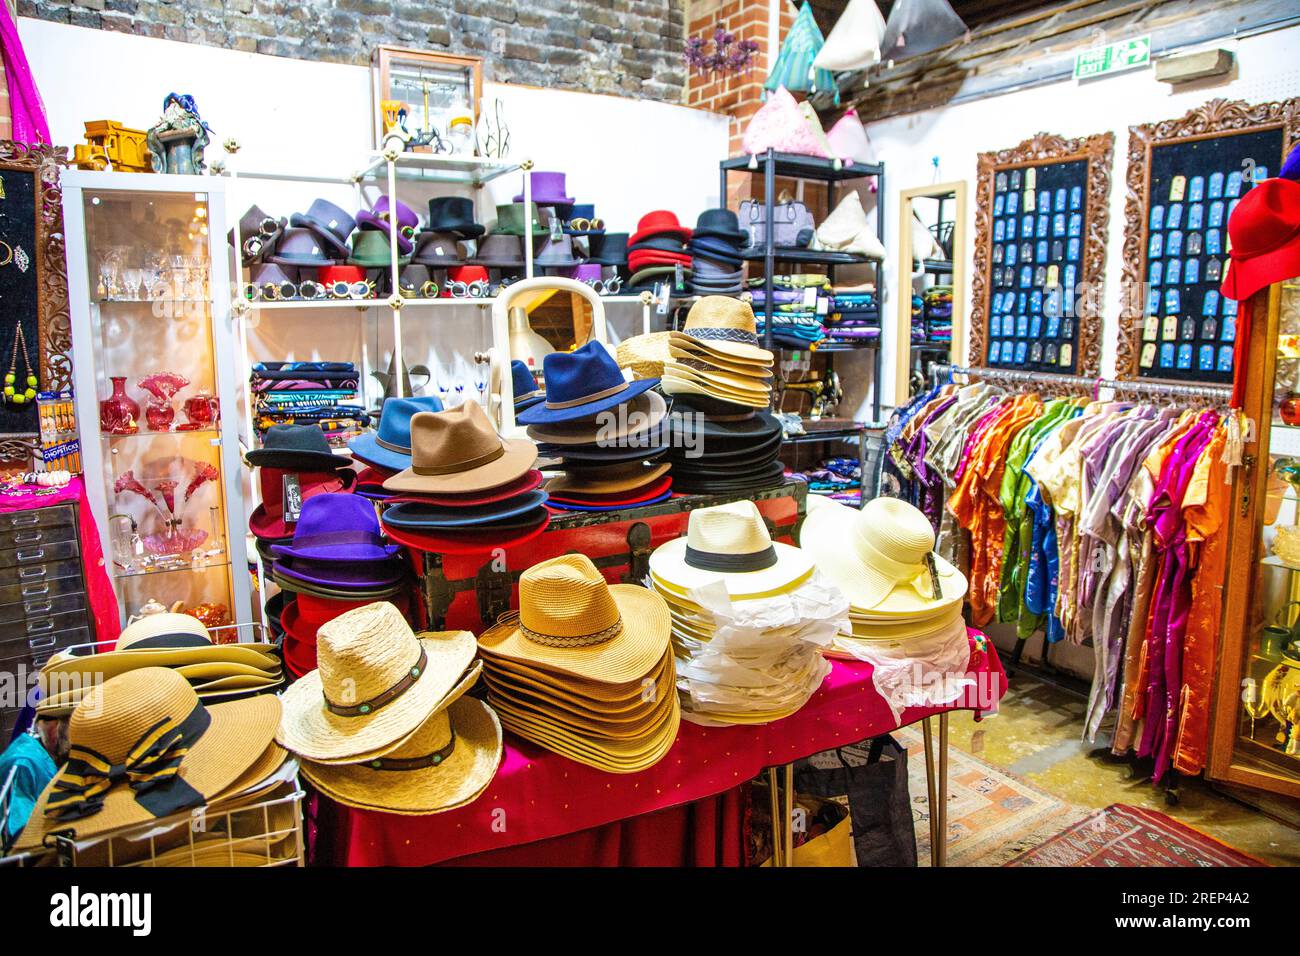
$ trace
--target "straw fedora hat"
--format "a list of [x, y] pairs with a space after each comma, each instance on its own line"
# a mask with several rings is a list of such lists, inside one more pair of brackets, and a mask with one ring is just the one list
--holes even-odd
[[769, 363], [773, 360], [772, 353], [759, 346], [756, 331], [756, 320], [749, 302], [734, 297], [713, 295], [700, 298], [691, 308], [682, 329], [684, 335], [706, 344], [710, 350], [743, 359], [763, 361]]
[[592, 680], [621, 684], [641, 679], [653, 671], [667, 650], [670, 627], [667, 607], [657, 594], [636, 585], [609, 585], [586, 554], [567, 554], [536, 564], [520, 576], [518, 617], [491, 627], [479, 637], [479, 647], [484, 653]]
[[625, 340], [617, 346], [615, 357], [620, 368], [630, 369], [637, 379], [656, 379], [661, 377], [665, 363], [670, 359], [669, 342], [670, 332], [656, 332], [635, 336]]
[[647, 699], [658, 699], [671, 684], [673, 672], [672, 647], [666, 647], [663, 657], [650, 672], [640, 679], [623, 683], [603, 683], [538, 669], [502, 658], [488, 657], [485, 681], [490, 685], [495, 682], [515, 687], [522, 691], [564, 703], [576, 705], [598, 713], [627, 711], [646, 706]]
[[967, 591], [967, 579], [947, 561], [933, 553], [935, 534], [924, 514], [906, 502], [890, 496], [870, 500], [860, 511], [826, 500], [811, 509], [800, 534], [802, 548], [811, 555], [818, 568], [848, 597], [853, 612], [910, 617], [939, 614], [961, 603]]
[[343, 614], [318, 628], [316, 651], [318, 668], [293, 684], [284, 694], [284, 715], [277, 739], [284, 747], [308, 759], [337, 758], [367, 753], [404, 738], [427, 719], [430, 712], [457, 685], [474, 657], [474, 639], [467, 631], [427, 633], [417, 636], [392, 603], [378, 602]]
[[762, 516], [753, 501], [738, 501], [690, 512], [687, 535], [664, 543], [650, 555], [649, 566], [652, 574], [673, 589], [685, 592], [717, 582], [724, 585], [733, 600], [746, 600], [772, 596], [790, 591], [807, 581], [813, 572], [813, 560], [794, 546], [772, 541]]
[[714, 342], [697, 339], [681, 331], [674, 330], [669, 332], [669, 351], [671, 357], [675, 352], [683, 353], [687, 356], [719, 364], [724, 363], [743, 370], [751, 370], [757, 373], [761, 371], [771, 371], [772, 359], [757, 355], [739, 355], [719, 350]]
[[439, 813], [476, 800], [494, 777], [503, 755], [502, 728], [494, 711], [474, 698], [463, 698], [434, 711], [402, 744], [382, 756], [351, 765], [322, 765], [304, 761], [301, 768], [303, 775], [334, 801], [353, 807], [407, 815]]
[[503, 440], [495, 430], [482, 407], [475, 401], [468, 401], [448, 411], [418, 413], [411, 418], [412, 466], [384, 481], [384, 489], [394, 492], [463, 493], [481, 491], [518, 480], [531, 470], [537, 458], [536, 446], [526, 439]]
[[46, 832], [70, 829], [81, 839], [204, 805], [242, 776], [270, 748], [282, 712], [279, 698], [266, 694], [235, 702], [204, 706], [182, 676], [165, 668], [142, 668], [106, 681], [92, 690], [73, 712], [68, 724], [70, 755], [36, 803], [29, 827], [22, 833], [21, 845], [38, 845]]
[[[682, 381], [694, 383], [719, 395], [737, 394], [761, 400], [771, 399], [771, 383], [759, 378], [735, 374], [712, 367], [696, 367], [680, 362], [674, 361], [667, 366], [665, 372], [665, 380], [670, 380], [675, 389], [677, 381]], [[669, 389], [668, 394], [673, 394], [673, 390]]]

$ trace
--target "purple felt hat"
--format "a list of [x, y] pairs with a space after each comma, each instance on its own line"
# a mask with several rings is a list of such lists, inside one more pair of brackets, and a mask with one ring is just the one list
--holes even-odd
[[[401, 255], [409, 255], [414, 247], [413, 236], [419, 224], [418, 214], [410, 207], [399, 200], [396, 204], [398, 247]], [[362, 228], [388, 232], [390, 228], [390, 218], [392, 214], [392, 205], [389, 196], [385, 195], [378, 198], [371, 209], [358, 211], [355, 222]]]
[[[306, 584], [346, 591], [353, 589], [370, 589], [394, 584], [402, 578], [403, 572], [401, 563], [396, 559], [355, 563], [332, 561], [315, 561], [299, 558], [282, 557], [275, 561], [275, 574]], [[368, 500], [360, 499], [369, 506], [374, 509]]]
[[[567, 206], [574, 204], [575, 200], [566, 194], [565, 174], [560, 172], [535, 171], [528, 174], [531, 178], [531, 200], [538, 205]], [[523, 192], [514, 197], [514, 202], [523, 202]]]
[[568, 271], [567, 276], [581, 282], [589, 282], [603, 279], [602, 266], [598, 263], [580, 263]]
[[337, 261], [331, 257], [332, 253], [316, 231], [305, 227], [290, 227], [284, 231], [273, 255], [269, 256], [267, 261], [282, 265], [315, 267], [334, 265]]
[[295, 527], [292, 545], [272, 545], [272, 553], [278, 557], [344, 563], [353, 562], [378, 562], [390, 558], [400, 550], [398, 546], [385, 544], [380, 534], [379, 522], [372, 503], [351, 493], [336, 492], [317, 495], [304, 501]]

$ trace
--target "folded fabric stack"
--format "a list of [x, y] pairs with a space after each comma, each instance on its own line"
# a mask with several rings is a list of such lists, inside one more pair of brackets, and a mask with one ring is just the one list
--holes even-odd
[[543, 457], [561, 459], [565, 473], [547, 480], [548, 505], [553, 509], [583, 511], [609, 511], [666, 500], [671, 495], [672, 481], [667, 463], [653, 463], [666, 452], [661, 430], [668, 404], [654, 389], [660, 379], [648, 378], [628, 382], [607, 348], [593, 340], [572, 353], [552, 352], [543, 359], [543, 375], [546, 386], [545, 397], [518, 414], [517, 421], [525, 425]]
[[390, 599], [407, 608], [406, 587], [408, 576], [399, 554], [399, 546], [384, 543], [373, 503], [351, 492], [319, 494], [304, 502], [290, 543], [271, 545], [273, 581], [285, 592], [294, 596], [283, 605], [279, 619], [284, 633], [283, 649], [286, 666], [296, 679], [316, 668], [317, 630], [335, 617], [375, 600]]
[[594, 768], [614, 773], [633, 773], [654, 765], [667, 753], [677, 735], [681, 716], [670, 636], [670, 611], [660, 596], [638, 585], [608, 585], [588, 556], [571, 553], [534, 565], [520, 576], [518, 613], [486, 630], [478, 640], [489, 701], [507, 730], [537, 745]]
[[874, 290], [841, 291], [836, 289], [832, 294], [827, 317], [825, 322], [830, 338], [847, 341], [879, 341], [881, 333], [879, 303]]
[[951, 286], [934, 286], [927, 289], [923, 295], [923, 309], [927, 340], [936, 343], [950, 343], [952, 338], [952, 324], [953, 290]]
[[649, 564], [651, 584], [670, 607], [678, 689], [684, 718], [707, 725], [760, 724], [786, 717], [800, 709], [820, 686], [831, 667], [822, 655], [839, 630], [848, 628], [848, 602], [815, 571], [811, 558], [793, 546], [772, 541], [762, 516], [752, 501], [742, 501], [691, 512], [687, 536], [664, 543], [652, 553]]
[[915, 344], [925, 342], [927, 337], [924, 316], [924, 298], [918, 294], [911, 295], [910, 328], [911, 341]]
[[257, 432], [263, 435], [276, 425], [313, 425], [323, 432], [331, 444], [342, 445], [368, 425], [371, 417], [357, 401], [359, 378], [355, 365], [350, 362], [313, 361], [309, 362], [276, 362], [254, 363], [250, 377], [250, 388], [253, 393]]
[[[281, 716], [281, 698], [269, 693], [218, 703], [201, 697], [176, 667], [142, 666], [112, 675], [85, 694], [67, 721], [69, 756], [37, 800], [14, 849], [19, 852], [39, 849], [56, 830], [78, 840], [77, 859], [81, 865], [122, 865], [124, 861], [147, 860], [156, 865], [263, 865], [283, 857], [285, 847], [264, 836], [277, 827], [263, 818], [235, 841], [227, 814], [286, 790], [283, 784], [296, 779], [296, 765], [273, 739]], [[184, 632], [197, 640], [191, 647], [155, 645], [151, 653], [161, 657], [200, 650], [198, 633]], [[133, 829], [148, 830], [148, 839], [133, 831], [130, 840], [112, 840], [112, 861], [107, 840], [95, 840]], [[201, 834], [192, 826], [197, 818], [209, 821]], [[102, 654], [88, 670], [99, 671]], [[137, 655], [147, 652], [138, 649], [122, 652]]]
[[909, 706], [936, 706], [958, 698], [968, 683], [969, 642], [961, 611], [968, 583], [959, 570], [934, 552], [935, 533], [922, 512], [898, 498], [873, 498], [860, 511], [824, 498], [812, 497], [799, 540], [820, 571], [848, 598], [850, 629], [836, 637], [830, 655], [872, 662], [874, 684], [896, 715]]
[[679, 271], [684, 278], [692, 276], [692, 257], [685, 244], [692, 237], [692, 229], [681, 225], [675, 213], [667, 210], [655, 210], [640, 217], [637, 230], [630, 238], [628, 248], [628, 268], [631, 273], [629, 285], [634, 288], [648, 288], [666, 279], [675, 282]]
[[283, 672], [272, 643], [236, 643], [214, 644], [207, 628], [198, 619], [187, 614], [165, 612], [143, 616], [123, 629], [113, 651], [80, 654], [67, 651], [54, 654], [41, 670], [38, 681], [42, 697], [35, 707], [38, 718], [67, 717], [95, 687], [112, 677], [143, 668], [170, 668], [184, 678], [202, 702], [211, 703], [233, 700], [261, 693], [273, 693], [284, 684]]
[[490, 708], [467, 694], [477, 681], [483, 666], [475, 658], [475, 640], [468, 631], [415, 633], [395, 606], [379, 601], [351, 610], [320, 627], [318, 667], [286, 691], [277, 741], [302, 758], [302, 774], [333, 801], [355, 808], [410, 815], [432, 814], [460, 807], [475, 800], [493, 779], [503, 754], [502, 727]]
[[839, 457], [826, 460], [818, 468], [796, 474], [808, 483], [810, 493], [827, 497], [856, 507], [859, 501], [861, 476], [861, 469], [858, 459]]
[[[827, 332], [821, 317], [814, 311], [802, 310], [798, 311], [787, 310], [774, 312], [771, 320], [773, 344], [786, 348], [801, 350], [809, 349], [827, 338]], [[757, 334], [765, 341], [768, 322], [766, 315], [759, 315], [757, 325]]]
[[542, 473], [534, 468], [538, 449], [528, 439], [502, 440], [479, 403], [468, 401], [452, 409], [439, 412], [420, 411], [410, 418], [410, 466], [383, 481], [382, 488], [389, 496], [381, 519], [385, 534], [392, 540], [418, 552], [467, 554], [514, 546], [541, 534], [549, 522]]
[[744, 287], [744, 262], [742, 251], [747, 242], [747, 233], [740, 229], [736, 214], [728, 209], [707, 209], [699, 215], [688, 249], [692, 257], [692, 275], [688, 286], [692, 294], [700, 295], [723, 294], [730, 295], [739, 294]]
[[767, 408], [771, 400], [772, 354], [759, 346], [755, 316], [748, 302], [724, 296], [705, 296], [696, 301], [690, 310], [683, 328], [670, 334], [669, 349], [672, 360], [664, 366], [663, 389], [668, 395], [698, 397], [728, 406], [730, 414], [735, 414], [735, 407]]

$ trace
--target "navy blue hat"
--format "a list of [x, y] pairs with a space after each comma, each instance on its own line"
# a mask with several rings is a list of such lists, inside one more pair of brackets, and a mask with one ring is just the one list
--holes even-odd
[[548, 496], [545, 491], [540, 489], [487, 504], [450, 507], [431, 505], [410, 501], [390, 505], [384, 512], [384, 522], [400, 528], [421, 529], [472, 528], [479, 525], [490, 524], [524, 516], [529, 516], [546, 502]]
[[659, 378], [641, 379], [630, 383], [626, 381], [616, 361], [601, 343], [593, 340], [573, 352], [554, 352], [544, 357], [543, 368], [546, 390], [545, 401], [525, 410], [516, 420], [524, 425], [547, 424], [584, 419], [617, 406], [641, 394], [659, 383]]
[[526, 364], [521, 360], [516, 359], [511, 361], [512, 383], [512, 390], [514, 398], [514, 407], [516, 412], [531, 407], [544, 400], [544, 391], [538, 389], [534, 376]]
[[571, 235], [585, 236], [602, 234], [605, 230], [603, 228], [582, 230], [573, 229], [568, 226], [569, 221], [580, 218], [590, 220], [596, 218], [594, 204], [574, 204], [567, 209], [563, 217], [565, 224], [564, 232]]
[[701, 239], [693, 239], [687, 250], [694, 255], [700, 255], [724, 261], [733, 261], [740, 262], [743, 258], [739, 247], [729, 244], [719, 239], [706, 237]]
[[627, 266], [627, 248], [629, 237], [628, 233], [606, 233], [593, 233], [588, 241], [589, 255], [586, 261], [606, 265]]
[[355, 457], [369, 464], [395, 471], [402, 471], [411, 467], [411, 418], [419, 412], [443, 412], [443, 404], [435, 395], [406, 398], [395, 397], [387, 399], [382, 407], [378, 430], [360, 435], [349, 442], [349, 448]]

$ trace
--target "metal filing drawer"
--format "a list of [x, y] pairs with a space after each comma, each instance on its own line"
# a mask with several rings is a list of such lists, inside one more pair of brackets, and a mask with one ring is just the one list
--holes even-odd
[[73, 539], [51, 543], [40, 543], [8, 550], [0, 551], [0, 568], [15, 567], [19, 568], [35, 566], [76, 557], [80, 554], [78, 543], [74, 535]]
[[[71, 561], [38, 566], [24, 570], [46, 572], [21, 583], [0, 584], [0, 607], [13, 604], [22, 604], [43, 599], [55, 598], [71, 594], [83, 594], [85, 589], [79, 562]], [[0, 610], [0, 619], [4, 619], [2, 610]]]
[[[86, 605], [86, 598], [78, 585], [76, 591], [55, 596], [45, 595], [37, 595], [19, 603], [0, 604], [0, 640], [2, 640], [8, 625], [72, 611], [83, 610]], [[73, 579], [74, 586], [80, 584]]]

